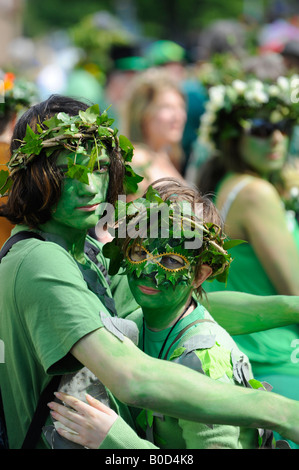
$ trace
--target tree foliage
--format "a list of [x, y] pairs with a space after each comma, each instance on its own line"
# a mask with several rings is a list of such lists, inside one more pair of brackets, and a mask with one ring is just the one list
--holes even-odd
[[[242, 13], [242, 2], [238, 0], [231, 0], [224, 5], [222, 0], [190, 0], [186, 1], [178, 0], [151, 0], [127, 0], [123, 2], [116, 0], [86, 0], [83, 7], [82, 0], [67, 0], [63, 2], [56, 0], [42, 2], [38, 0], [28, 0], [25, 4], [24, 24], [25, 32], [28, 36], [42, 35], [47, 31], [72, 27], [88, 15], [103, 10], [116, 14], [123, 10], [124, 14], [130, 14], [130, 8], [135, 11], [141, 32], [147, 37], [165, 38], [182, 41], [191, 30], [199, 30], [213, 20], [221, 18], [238, 18]], [[118, 8], [122, 2], [122, 9]]]

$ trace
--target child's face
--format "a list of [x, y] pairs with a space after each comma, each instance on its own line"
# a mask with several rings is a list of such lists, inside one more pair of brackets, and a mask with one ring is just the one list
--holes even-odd
[[129, 285], [133, 295], [138, 304], [144, 309], [158, 311], [162, 321], [169, 315], [181, 308], [187, 301], [194, 287], [193, 283], [195, 276], [194, 258], [191, 251], [184, 248], [182, 242], [180, 245], [172, 246], [168, 243], [161, 245], [155, 240], [145, 239], [142, 244], [137, 244], [128, 248], [126, 255], [126, 262]]

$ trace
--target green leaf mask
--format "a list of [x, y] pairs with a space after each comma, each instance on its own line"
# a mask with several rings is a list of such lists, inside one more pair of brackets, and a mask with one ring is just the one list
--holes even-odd
[[[114, 240], [103, 247], [104, 255], [111, 260], [109, 274], [116, 274], [121, 267], [125, 268], [125, 273], [134, 273], [137, 277], [155, 272], [155, 277], [157, 284], [168, 282], [175, 284], [179, 282], [189, 282], [196, 265], [208, 264], [213, 271], [209, 279], [216, 279], [226, 283], [229, 266], [232, 260], [231, 256], [224, 247], [224, 238], [218, 225], [211, 223], [201, 223], [192, 212], [185, 217], [183, 203], [169, 200], [164, 201], [156, 190], [150, 186], [144, 198], [140, 198], [126, 204], [122, 201], [116, 205], [116, 222], [117, 228]], [[165, 265], [165, 258], [169, 261], [171, 257], [178, 258], [182, 265], [172, 270], [170, 265]], [[153, 213], [158, 212], [163, 203], [168, 209], [152, 222]], [[191, 239], [198, 241], [197, 247], [193, 249], [187, 248], [185, 242]], [[138, 228], [138, 237], [133, 237], [129, 231], [132, 225]], [[163, 222], [167, 222], [168, 232], [163, 238]], [[240, 241], [231, 241], [227, 246], [242, 243]], [[134, 251], [136, 246], [143, 252], [138, 255], [138, 251]], [[157, 230], [154, 237], [150, 234], [153, 229]], [[184, 225], [185, 221], [189, 222], [187, 229]]]

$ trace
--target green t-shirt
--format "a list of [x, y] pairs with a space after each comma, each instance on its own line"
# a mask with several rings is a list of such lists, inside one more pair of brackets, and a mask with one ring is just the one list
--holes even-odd
[[[60, 244], [64, 245], [61, 239], [49, 242], [34, 239], [17, 242], [0, 263], [0, 338], [4, 347], [4, 362], [0, 363], [0, 385], [4, 404], [10, 448], [20, 448], [31, 420], [41, 392], [50, 380], [52, 374], [61, 374], [73, 372], [83, 367], [69, 352], [75, 343], [87, 334], [101, 327], [102, 322], [98, 313], [103, 312], [109, 315], [102, 298], [89, 289], [76, 262]], [[109, 296], [109, 289], [103, 275], [87, 258], [90, 274], [94, 271], [101, 284], [106, 285]], [[24, 227], [17, 226], [12, 233], [24, 230]], [[43, 442], [38, 445], [43, 447]]]
[[[198, 370], [217, 381], [226, 383], [237, 384], [236, 374], [237, 364], [247, 365], [248, 379], [253, 379], [248, 358], [240, 352], [236, 344], [227, 332], [215, 322], [204, 307], [198, 304], [195, 310], [178, 322], [166, 342], [162, 356], [163, 358], [169, 347], [173, 343], [167, 355], [167, 360], [173, 360], [189, 367], [197, 363]], [[161, 448], [170, 449], [203, 449], [228, 448], [232, 449], [257, 448], [257, 431], [253, 429], [248, 429], [225, 425], [216, 425], [210, 426], [181, 419], [178, 420], [167, 416], [160, 416], [144, 410], [137, 418], [137, 422], [142, 429], [147, 431], [148, 438], [152, 433], [152, 441]], [[157, 358], [171, 328], [160, 331], [152, 331], [145, 327], [144, 334], [140, 334], [140, 347], [151, 356]], [[208, 320], [191, 326], [180, 339], [176, 340], [179, 333], [194, 320]], [[190, 362], [180, 361], [187, 352], [194, 355]], [[182, 381], [182, 394], [185, 386]]]

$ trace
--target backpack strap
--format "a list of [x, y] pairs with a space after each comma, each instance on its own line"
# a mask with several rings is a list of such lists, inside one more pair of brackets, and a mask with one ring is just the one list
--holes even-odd
[[99, 248], [94, 245], [87, 240], [85, 241], [84, 250], [85, 254], [89, 257], [92, 262], [98, 267], [104, 276], [109, 286], [111, 284], [111, 280], [107, 270], [105, 266], [98, 260], [97, 256], [99, 252]]
[[58, 388], [61, 379], [61, 375], [55, 375], [51, 380], [45, 388], [40, 396], [35, 412], [29, 427], [26, 434], [22, 447], [22, 449], [35, 449], [42, 432], [42, 428], [49, 414], [49, 410], [46, 404], [53, 399], [53, 394]]
[[188, 325], [182, 330], [180, 332], [177, 336], [173, 341], [169, 347], [167, 351], [162, 359], [165, 360], [167, 360], [168, 355], [172, 347], [184, 334], [184, 333], [194, 325], [198, 323], [208, 322], [215, 323], [214, 321], [207, 319], [198, 319]]
[[4, 413], [3, 402], [2, 404], [1, 388], [0, 390], [0, 449], [8, 449], [8, 441], [7, 436], [6, 423]]
[[6, 255], [14, 244], [24, 239], [35, 238], [42, 240], [45, 240], [42, 236], [34, 232], [28, 231], [20, 231], [8, 239], [3, 246], [0, 252], [0, 264], [2, 259]]

